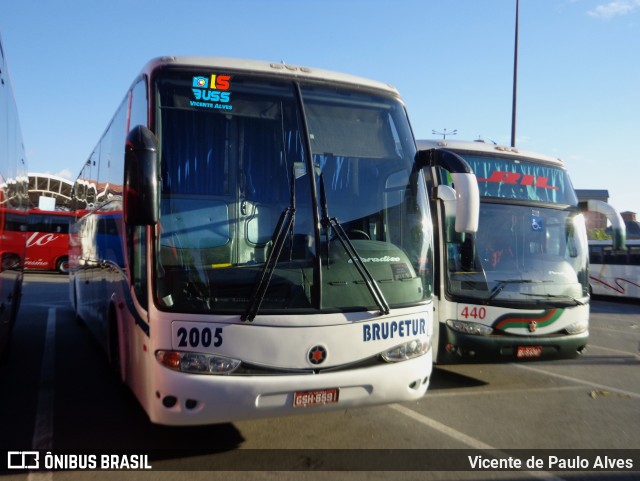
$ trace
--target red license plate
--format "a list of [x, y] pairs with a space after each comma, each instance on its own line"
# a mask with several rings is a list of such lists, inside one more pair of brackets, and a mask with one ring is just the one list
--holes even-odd
[[338, 402], [339, 392], [339, 388], [331, 388], [329, 389], [307, 391], [302, 391], [294, 392], [293, 405], [294, 408], [330, 404]]
[[534, 358], [541, 357], [542, 353], [542, 346], [518, 346], [516, 354], [517, 358]]

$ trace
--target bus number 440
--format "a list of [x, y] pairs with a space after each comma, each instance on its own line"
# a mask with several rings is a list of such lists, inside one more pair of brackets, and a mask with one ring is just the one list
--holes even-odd
[[469, 306], [465, 306], [460, 313], [460, 317], [467, 319], [471, 318], [474, 319], [481, 319], [479, 320], [485, 319], [486, 315], [486, 307], [479, 307], [475, 306], [470, 308]]

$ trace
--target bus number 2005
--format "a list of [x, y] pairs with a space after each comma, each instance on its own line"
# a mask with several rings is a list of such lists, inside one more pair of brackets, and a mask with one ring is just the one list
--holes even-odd
[[179, 347], [210, 347], [212, 344], [215, 348], [221, 346], [223, 341], [222, 335], [223, 329], [221, 328], [217, 328], [213, 331], [208, 327], [202, 328], [202, 329], [195, 327], [188, 329], [184, 327], [180, 327], [177, 331], [177, 335], [179, 339], [178, 343]]

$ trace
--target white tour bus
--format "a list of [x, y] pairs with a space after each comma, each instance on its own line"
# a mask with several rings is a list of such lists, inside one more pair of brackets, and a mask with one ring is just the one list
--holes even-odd
[[21, 128], [14, 93], [4, 49], [0, 39], [0, 300], [0, 362], [8, 357], [9, 347], [21, 300], [23, 279], [23, 271], [26, 248], [27, 218], [29, 202], [27, 166]]
[[[588, 247], [584, 215], [578, 201], [563, 163], [558, 159], [513, 148], [478, 142], [425, 140], [417, 142], [419, 149], [438, 149], [462, 157], [476, 174], [480, 198], [479, 226], [475, 234], [461, 234], [450, 227], [456, 211], [452, 201], [433, 199], [431, 206], [435, 226], [443, 226], [435, 235], [435, 282], [434, 363], [491, 362], [576, 357], [587, 345], [589, 310]], [[589, 201], [588, 208], [608, 216], [619, 238], [623, 238], [624, 225], [619, 215], [603, 202]], [[436, 186], [455, 185], [455, 180], [445, 171], [434, 165], [426, 178]]]
[[[101, 341], [116, 372], [132, 390], [154, 423], [176, 425], [203, 424], [419, 399], [427, 389], [431, 373], [433, 235], [422, 162], [439, 163], [440, 155], [418, 155], [404, 106], [396, 90], [388, 85], [339, 73], [275, 63], [215, 58], [168, 57], [152, 60], [135, 80], [74, 184], [76, 212], [85, 212], [73, 225], [70, 240], [70, 295], [77, 316]], [[450, 174], [463, 186], [469, 174], [455, 171]], [[471, 209], [459, 201], [458, 213]], [[460, 222], [459, 231], [473, 230]]]
[[589, 270], [589, 278], [592, 295], [612, 296], [633, 299], [640, 299], [640, 238], [626, 241], [626, 249], [614, 249], [611, 240], [589, 240], [589, 249], [590, 263]]

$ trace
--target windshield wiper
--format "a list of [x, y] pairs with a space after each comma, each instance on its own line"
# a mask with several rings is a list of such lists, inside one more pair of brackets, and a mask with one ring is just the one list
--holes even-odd
[[528, 293], [522, 293], [522, 295], [528, 296], [545, 297], [543, 298], [561, 299], [571, 301], [576, 305], [580, 305], [581, 306], [586, 304], [573, 296], [569, 295], [546, 294]]
[[390, 308], [379, 286], [355, 248], [337, 218], [329, 216], [324, 181], [323, 172], [320, 175], [320, 189], [322, 216], [321, 222], [326, 231], [327, 243], [327, 267], [329, 264], [328, 260], [329, 252], [329, 229], [333, 230], [348, 256], [358, 271], [377, 306], [381, 314], [389, 314]]
[[242, 321], [253, 321], [258, 312], [266, 294], [269, 285], [274, 271], [279, 259], [285, 243], [288, 234], [293, 234], [293, 228], [295, 216], [295, 175], [292, 174], [290, 190], [291, 194], [290, 199], [290, 205], [283, 210], [275, 229], [271, 239], [273, 246], [268, 255], [264, 265], [253, 287], [250, 297], [250, 302], [241, 318]]
[[493, 300], [508, 284], [533, 283], [538, 283], [549, 282], [547, 281], [541, 281], [526, 279], [508, 279], [506, 280], [496, 280], [495, 282], [497, 283], [492, 290], [489, 296], [489, 300]]

